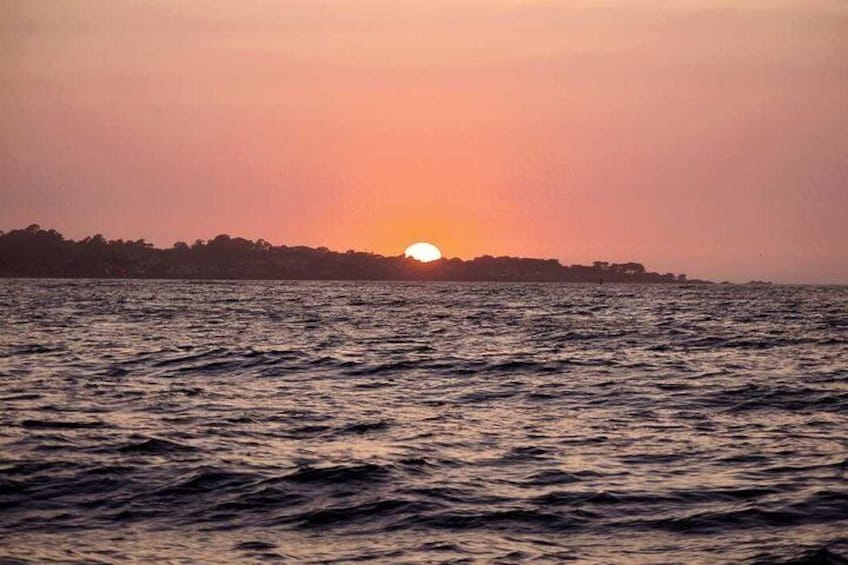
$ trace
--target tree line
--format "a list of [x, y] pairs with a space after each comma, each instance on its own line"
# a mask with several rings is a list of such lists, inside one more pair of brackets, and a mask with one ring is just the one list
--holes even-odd
[[357, 251], [335, 252], [323, 247], [273, 245], [262, 239], [256, 241], [222, 234], [208, 240], [198, 240], [191, 244], [178, 242], [168, 249], [157, 248], [144, 240], [108, 240], [99, 234], [76, 241], [64, 238], [58, 231], [34, 225], [0, 234], [0, 277], [113, 278], [234, 279], [361, 280], [525, 281], [530, 282], [607, 282], [674, 283], [687, 281], [685, 275], [649, 272], [640, 262], [614, 263], [597, 261], [590, 265], [562, 265], [556, 259], [481, 256], [472, 260], [444, 259], [425, 264], [403, 256], [387, 256]]

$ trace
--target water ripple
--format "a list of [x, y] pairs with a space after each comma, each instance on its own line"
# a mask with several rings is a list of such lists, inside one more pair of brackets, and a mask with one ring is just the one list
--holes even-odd
[[0, 286], [0, 537], [0, 562], [353, 562], [656, 562], [847, 563], [848, 550], [848, 289], [838, 287], [618, 286], [515, 284], [196, 281], [0, 281]]

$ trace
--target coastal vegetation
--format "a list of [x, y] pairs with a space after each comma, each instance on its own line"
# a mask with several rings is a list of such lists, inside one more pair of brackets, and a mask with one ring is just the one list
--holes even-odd
[[0, 277], [113, 278], [233, 279], [356, 280], [522, 281], [527, 282], [609, 282], [676, 283], [688, 281], [683, 274], [649, 272], [642, 264], [634, 262], [616, 263], [597, 261], [590, 265], [563, 265], [556, 259], [481, 256], [471, 260], [441, 258], [426, 264], [403, 256], [388, 256], [356, 251], [336, 252], [323, 247], [273, 245], [261, 239], [255, 241], [223, 234], [208, 240], [198, 240], [191, 244], [178, 242], [168, 249], [161, 249], [144, 240], [108, 240], [99, 234], [76, 241], [64, 238], [60, 232], [34, 225], [0, 234]]

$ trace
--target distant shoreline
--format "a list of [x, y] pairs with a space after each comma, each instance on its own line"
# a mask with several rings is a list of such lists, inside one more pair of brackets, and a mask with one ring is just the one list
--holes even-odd
[[34, 276], [13, 276], [0, 274], [0, 280], [14, 280], [25, 281], [29, 280], [78, 281], [129, 281], [198, 282], [332, 282], [373, 283], [385, 282], [390, 283], [469, 283], [528, 284], [551, 285], [592, 285], [596, 286], [633, 285], [643, 285], [676, 286], [680, 287], [695, 286], [844, 286], [846, 285], [789, 284], [755, 285], [748, 283], [716, 283], [712, 281], [700, 280], [681, 282], [656, 282], [620, 281], [600, 283], [596, 281], [518, 280], [472, 279], [377, 279], [355, 278], [253, 278], [164, 277], [160, 276]]
[[100, 234], [75, 241], [66, 239], [57, 231], [33, 225], [0, 234], [0, 278], [101, 279], [355, 281], [401, 281], [570, 283], [713, 284], [703, 280], [689, 280], [685, 274], [651, 272], [638, 262], [616, 263], [596, 261], [589, 265], [563, 265], [556, 259], [481, 256], [467, 261], [456, 258], [440, 259], [426, 263], [402, 256], [388, 256], [356, 251], [336, 252], [323, 247], [273, 245], [261, 239], [255, 241], [221, 234], [207, 241], [197, 240], [191, 245], [179, 241], [170, 248], [160, 249], [145, 241], [107, 240]]

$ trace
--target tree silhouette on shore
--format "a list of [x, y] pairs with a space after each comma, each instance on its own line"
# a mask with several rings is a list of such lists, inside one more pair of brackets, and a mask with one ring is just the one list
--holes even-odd
[[401, 256], [385, 256], [358, 251], [337, 252], [320, 247], [273, 245], [262, 239], [254, 241], [222, 234], [206, 241], [198, 239], [192, 245], [177, 241], [171, 248], [159, 249], [142, 239], [133, 241], [109, 240], [98, 234], [76, 241], [65, 239], [58, 231], [34, 225], [0, 234], [0, 277], [11, 277], [239, 279], [391, 280], [512, 281], [541, 282], [622, 282], [673, 283], [686, 281], [686, 275], [650, 273], [641, 263], [631, 262], [621, 264], [597, 261], [590, 265], [563, 266], [556, 259], [481, 256], [469, 261], [443, 258], [427, 264]]

